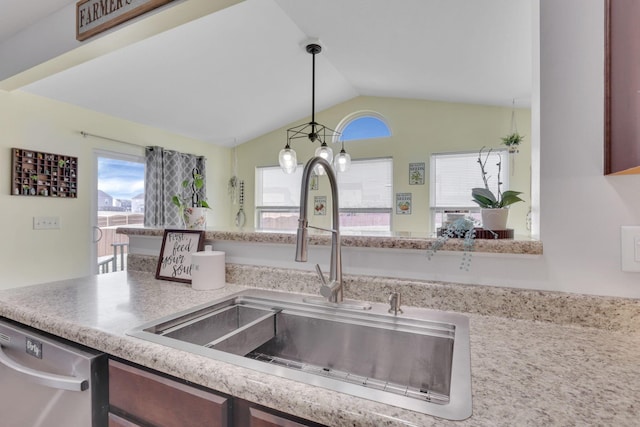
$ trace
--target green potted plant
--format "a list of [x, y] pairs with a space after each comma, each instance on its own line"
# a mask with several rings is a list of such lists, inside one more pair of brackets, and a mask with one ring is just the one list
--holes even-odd
[[492, 153], [492, 148], [483, 153], [485, 147], [481, 147], [477, 161], [481, 169], [482, 177], [484, 184], [484, 188], [478, 187], [472, 189], [472, 200], [481, 207], [482, 227], [489, 230], [505, 230], [508, 217], [508, 211], [507, 207], [514, 203], [524, 201], [519, 196], [522, 192], [508, 190], [503, 192], [501, 190], [502, 183], [500, 179], [501, 167], [502, 163], [501, 159], [496, 164], [498, 168], [497, 177], [497, 197], [489, 188], [489, 178], [486, 169], [486, 164]]
[[471, 263], [471, 256], [474, 249], [476, 233], [475, 228], [475, 222], [473, 218], [463, 216], [445, 224], [441, 228], [436, 239], [431, 244], [427, 252], [427, 257], [429, 261], [444, 245], [449, 239], [454, 238], [462, 239], [463, 253], [460, 265], [461, 270], [469, 271]]
[[515, 131], [501, 138], [502, 144], [509, 147], [509, 153], [518, 153], [518, 147], [524, 138], [524, 136], [519, 134], [517, 131]]
[[179, 209], [181, 218], [183, 218], [186, 229], [206, 229], [206, 210], [210, 208], [206, 200], [200, 198], [200, 191], [204, 185], [204, 178], [197, 168], [194, 168], [192, 172], [192, 179], [187, 179], [183, 181], [181, 185], [183, 189], [190, 188], [191, 194], [189, 199], [184, 198], [182, 194], [174, 195], [171, 200]]

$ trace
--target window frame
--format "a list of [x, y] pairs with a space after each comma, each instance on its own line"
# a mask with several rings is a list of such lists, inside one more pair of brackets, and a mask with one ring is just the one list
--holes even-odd
[[347, 140], [343, 142], [366, 140], [369, 139], [388, 138], [393, 136], [393, 130], [385, 116], [373, 110], [360, 110], [352, 113], [344, 117], [337, 125], [336, 130], [338, 133], [333, 136], [333, 143], [338, 143], [342, 142], [341, 137], [343, 131], [351, 122], [364, 117], [373, 117], [383, 122], [389, 131], [389, 135], [370, 137], [371, 138], [353, 139]]
[[[393, 157], [389, 156], [385, 156], [383, 157], [378, 157], [364, 158], [352, 160], [352, 164], [362, 162], [376, 162], [383, 161], [387, 163], [390, 168], [390, 183], [390, 194], [389, 207], [371, 207], [365, 208], [355, 207], [340, 208], [339, 213], [342, 217], [342, 214], [361, 214], [372, 213], [370, 214], [384, 213], [388, 214], [389, 220], [388, 219], [389, 226], [387, 230], [381, 230], [378, 232], [389, 232], [393, 230], [394, 210], [394, 170], [393, 172], [394, 162]], [[357, 232], [365, 230], [359, 230], [344, 226], [341, 224], [341, 230]], [[338, 184], [340, 184], [340, 174], [337, 173]], [[371, 230], [366, 230], [368, 232], [374, 233], [378, 231]]]
[[[275, 170], [281, 170], [280, 166], [274, 165], [267, 165], [263, 166], [255, 166], [255, 187], [254, 202], [255, 206], [254, 211], [255, 212], [254, 219], [254, 226], [256, 230], [262, 230], [266, 231], [273, 230], [279, 230], [277, 229], [266, 228], [262, 226], [262, 213], [291, 213], [299, 215], [299, 197], [297, 198], [298, 204], [296, 205], [267, 205], [258, 203], [258, 194], [261, 189], [258, 172], [260, 170], [270, 169]], [[300, 171], [300, 175], [304, 166], [305, 165], [297, 164], [296, 172]]]
[[[431, 232], [436, 232], [441, 225], [446, 213], [462, 213], [475, 219], [480, 222], [480, 207], [472, 201], [470, 190], [469, 191], [469, 204], [462, 206], [454, 206], [446, 205], [438, 206], [435, 199], [436, 195], [436, 186], [437, 184], [435, 163], [437, 156], [446, 156], [463, 155], [467, 154], [477, 159], [478, 151], [461, 151], [457, 152], [447, 152], [431, 153], [430, 158], [430, 185], [429, 212], [431, 228]], [[500, 148], [492, 148], [492, 154], [500, 153], [502, 161], [501, 180], [503, 184], [502, 187], [508, 189], [511, 174], [510, 155], [508, 148]], [[478, 175], [481, 181], [481, 173], [478, 166], [476, 166]]]
[[[279, 166], [257, 166], [255, 179], [256, 183], [255, 188], [255, 216], [254, 225], [256, 230], [271, 231], [292, 231], [296, 229], [274, 229], [264, 227], [263, 220], [263, 214], [268, 213], [291, 213], [299, 216], [300, 204], [293, 205], [269, 206], [271, 205], [258, 204], [258, 193], [260, 190], [258, 174], [260, 169], [279, 169]], [[351, 161], [356, 163], [373, 162], [382, 160], [387, 161], [390, 168], [390, 180], [389, 185], [391, 186], [390, 195], [390, 207], [355, 208], [353, 207], [339, 209], [339, 215], [345, 214], [380, 213], [387, 213], [389, 216], [389, 229], [383, 231], [391, 231], [393, 228], [393, 188], [394, 184], [393, 179], [393, 167], [394, 163], [392, 157], [378, 157], [373, 158], [358, 159]], [[338, 185], [340, 187], [340, 173], [336, 173]], [[338, 188], [339, 193], [341, 188]]]

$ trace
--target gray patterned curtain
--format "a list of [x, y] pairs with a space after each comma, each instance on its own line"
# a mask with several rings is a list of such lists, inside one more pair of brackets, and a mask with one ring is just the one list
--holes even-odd
[[[190, 200], [190, 188], [183, 189], [182, 182], [186, 179], [191, 179], [194, 167], [198, 169], [201, 175], [205, 178], [205, 157], [197, 156], [163, 149], [161, 146], [145, 147], [145, 202], [144, 223], [145, 227], [183, 227], [183, 222], [180, 217], [178, 208], [172, 202], [172, 196], [182, 194], [185, 199]], [[201, 191], [201, 198], [205, 199], [206, 189], [206, 182]]]

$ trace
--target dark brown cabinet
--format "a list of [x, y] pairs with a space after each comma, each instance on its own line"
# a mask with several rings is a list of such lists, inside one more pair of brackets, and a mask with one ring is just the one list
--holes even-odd
[[112, 413], [109, 413], [108, 418], [108, 427], [142, 427], [141, 425], [127, 420]]
[[266, 408], [260, 406], [244, 400], [238, 399], [234, 399], [234, 409], [233, 426], [252, 427], [323, 427], [322, 425], [306, 420]]
[[640, 174], [640, 103], [640, 2], [636, 0], [605, 0], [605, 130], [605, 161], [604, 170], [605, 174]]
[[109, 360], [109, 427], [286, 427], [325, 427], [320, 424], [264, 407], [245, 400], [223, 395], [210, 390], [192, 386], [146, 369], [114, 360]]
[[230, 398], [205, 390], [187, 385], [142, 369], [115, 361], [110, 359], [109, 366], [109, 396], [110, 414], [109, 425], [113, 427], [120, 426], [189, 427], [203, 426], [216, 427], [225, 427], [229, 426]]
[[11, 195], [75, 198], [77, 197], [78, 171], [78, 161], [77, 157], [42, 152], [17, 148], [12, 148]]

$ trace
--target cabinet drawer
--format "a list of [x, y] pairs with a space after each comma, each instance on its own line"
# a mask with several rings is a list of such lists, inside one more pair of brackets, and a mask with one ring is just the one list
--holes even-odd
[[302, 424], [292, 420], [273, 414], [254, 407], [249, 409], [249, 420], [251, 427], [304, 427], [309, 425]]
[[234, 398], [234, 408], [233, 413], [234, 427], [326, 427], [320, 424], [261, 406], [239, 398]]
[[165, 427], [228, 426], [229, 406], [228, 398], [181, 383], [120, 362], [109, 360], [109, 398], [111, 411], [128, 419], [159, 427]]
[[115, 414], [109, 412], [108, 417], [108, 427], [143, 427], [138, 424], [129, 421]]

